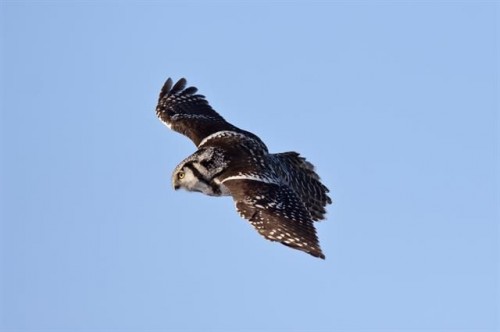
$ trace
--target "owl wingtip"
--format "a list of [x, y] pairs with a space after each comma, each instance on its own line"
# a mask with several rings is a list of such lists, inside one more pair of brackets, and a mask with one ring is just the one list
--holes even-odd
[[323, 260], [327, 259], [326, 258], [326, 257], [321, 250], [320, 248], [319, 251], [316, 251], [308, 252], [309, 254], [317, 258], [319, 258]]

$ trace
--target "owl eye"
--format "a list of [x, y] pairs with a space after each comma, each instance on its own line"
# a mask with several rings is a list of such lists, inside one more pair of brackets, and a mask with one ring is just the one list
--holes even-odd
[[185, 177], [185, 173], [181, 171], [181, 173], [180, 171], [177, 175], [178, 179], [183, 179]]

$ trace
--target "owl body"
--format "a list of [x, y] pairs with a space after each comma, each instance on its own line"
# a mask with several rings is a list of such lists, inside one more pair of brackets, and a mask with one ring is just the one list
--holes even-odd
[[203, 96], [196, 94], [197, 89], [193, 87], [185, 88], [186, 82], [183, 78], [175, 84], [169, 78], [162, 89], [156, 111], [158, 116], [168, 127], [189, 137], [197, 147], [197, 151], [182, 161], [173, 171], [172, 182], [174, 189], [182, 188], [212, 196], [232, 196], [237, 210], [243, 218], [247, 219], [263, 237], [272, 241], [276, 241], [293, 248], [304, 251], [316, 257], [324, 258], [317, 237], [313, 222], [324, 219], [326, 211], [325, 206], [331, 203], [327, 187], [323, 185], [312, 164], [295, 152], [271, 153], [259, 137], [252, 133], [241, 129], [227, 122], [210, 107]]
[[173, 185], [175, 189], [183, 188], [189, 191], [197, 191], [212, 196], [224, 196], [231, 195], [223, 183], [226, 178], [248, 173], [261, 174], [267, 163], [256, 163], [257, 160], [262, 160], [267, 157], [267, 151], [262, 149], [260, 143], [239, 133], [230, 131], [217, 132], [217, 133], [210, 138], [200, 143], [198, 150], [179, 164], [174, 170], [172, 177]]

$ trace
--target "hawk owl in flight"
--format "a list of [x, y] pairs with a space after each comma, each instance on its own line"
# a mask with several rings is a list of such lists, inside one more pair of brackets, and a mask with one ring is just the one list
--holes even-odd
[[172, 182], [174, 189], [182, 188], [212, 196], [232, 196], [237, 210], [242, 217], [248, 220], [259, 233], [265, 238], [308, 253], [313, 256], [324, 259], [325, 257], [319, 245], [314, 223], [325, 218], [325, 206], [332, 202], [327, 194], [329, 190], [321, 181], [312, 164], [295, 152], [271, 153], [261, 139], [252, 133], [241, 129], [229, 123], [212, 108], [203, 95], [197, 94], [197, 87], [186, 87], [186, 80], [182, 78], [174, 84], [169, 77], [160, 92], [156, 113], [158, 117], [167, 127], [190, 138], [197, 147], [197, 151], [182, 161], [173, 171]]

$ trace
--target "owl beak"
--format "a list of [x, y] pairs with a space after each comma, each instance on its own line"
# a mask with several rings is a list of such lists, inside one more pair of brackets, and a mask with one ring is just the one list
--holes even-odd
[[175, 184], [174, 186], [174, 190], [178, 190], [180, 187], [180, 185]]

